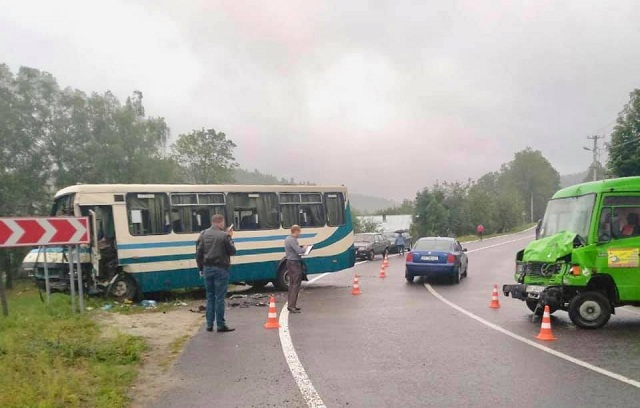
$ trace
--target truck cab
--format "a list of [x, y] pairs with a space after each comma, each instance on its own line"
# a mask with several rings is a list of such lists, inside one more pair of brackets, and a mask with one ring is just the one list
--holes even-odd
[[535, 313], [541, 314], [543, 306], [548, 305], [552, 313], [558, 310], [567, 311], [572, 322], [580, 328], [595, 329], [604, 326], [618, 307], [626, 305], [640, 306], [640, 177], [628, 177], [580, 184], [560, 190], [550, 200], [539, 228], [539, 238], [517, 253], [515, 263], [515, 279], [517, 283], [502, 286], [504, 294], [523, 301]]

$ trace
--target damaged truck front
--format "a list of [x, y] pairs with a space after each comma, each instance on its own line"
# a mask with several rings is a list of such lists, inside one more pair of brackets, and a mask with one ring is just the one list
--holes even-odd
[[544, 306], [548, 305], [552, 313], [558, 310], [567, 311], [572, 322], [579, 327], [589, 329], [600, 328], [608, 322], [616, 307], [627, 305], [640, 305], [640, 267], [639, 263], [640, 237], [640, 177], [629, 177], [582, 184], [561, 190], [550, 200], [541, 225], [539, 239], [532, 242], [516, 255], [515, 280], [519, 283], [503, 285], [504, 295], [523, 300], [532, 312], [541, 314]]

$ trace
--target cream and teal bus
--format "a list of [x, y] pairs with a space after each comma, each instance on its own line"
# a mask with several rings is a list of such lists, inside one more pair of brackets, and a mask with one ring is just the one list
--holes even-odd
[[[238, 251], [232, 262], [229, 281], [260, 287], [272, 282], [278, 289], [287, 289], [288, 278], [283, 261], [284, 253], [283, 242], [292, 224], [302, 226], [301, 244], [313, 244], [313, 251], [304, 260], [307, 275], [339, 271], [354, 266], [353, 234], [347, 189], [342, 186], [314, 186], [198, 185], [100, 184], [71, 186], [58, 191], [54, 200], [52, 215], [90, 216], [92, 241], [83, 251], [82, 268], [91, 292], [103, 292], [120, 299], [133, 299], [143, 293], [204, 286], [194, 260], [195, 244], [200, 232], [210, 226], [211, 217], [215, 214], [224, 214], [228, 225], [234, 225], [234, 239]], [[49, 267], [53, 281], [64, 284], [68, 278], [65, 248], [48, 249], [56, 254], [49, 257]], [[35, 263], [35, 277], [42, 283], [42, 258], [36, 249], [29, 255]]]

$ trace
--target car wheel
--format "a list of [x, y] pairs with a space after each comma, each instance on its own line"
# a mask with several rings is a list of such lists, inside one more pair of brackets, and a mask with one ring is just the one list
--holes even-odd
[[373, 261], [375, 258], [375, 254], [374, 250], [370, 250], [368, 255], [368, 259], [371, 261]]
[[456, 269], [455, 273], [452, 277], [451, 280], [452, 284], [459, 284], [461, 280], [461, 268], [459, 267], [457, 268]]
[[592, 291], [579, 294], [571, 300], [568, 311], [571, 321], [578, 327], [586, 329], [598, 329], [605, 325], [611, 317], [612, 309], [609, 299], [599, 292]]
[[467, 265], [466, 264], [463, 274], [462, 272], [462, 277], [466, 278], [468, 275], [468, 262]]
[[407, 269], [405, 272], [405, 278], [408, 283], [413, 283], [415, 278], [412, 274], [411, 275]]
[[[538, 316], [542, 316], [543, 312], [544, 306], [540, 308], [537, 311], [537, 307], [538, 301], [536, 300], [525, 300], [526, 304], [528, 308], [531, 312], [536, 314]], [[550, 314], [552, 314], [557, 311], [557, 307], [551, 307], [550, 305]]]

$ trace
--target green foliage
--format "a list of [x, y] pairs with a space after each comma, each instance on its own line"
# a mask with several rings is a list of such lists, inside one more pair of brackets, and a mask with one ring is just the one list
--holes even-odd
[[225, 133], [217, 132], [213, 129], [202, 129], [180, 135], [172, 148], [174, 160], [182, 167], [187, 182], [197, 184], [213, 184], [233, 181], [233, 169], [238, 166], [232, 152], [236, 145], [232, 140], [226, 138]]
[[136, 337], [119, 334], [104, 335], [88, 314], [71, 314], [69, 296], [54, 294], [50, 308], [42, 304], [35, 289], [30, 287], [10, 294], [10, 308], [15, 311], [9, 318], [0, 319], [0, 407], [125, 407], [129, 405], [128, 390], [136, 376], [136, 370], [146, 346], [143, 340]]
[[635, 89], [630, 95], [630, 100], [624, 107], [618, 116], [617, 123], [611, 135], [611, 142], [608, 148], [609, 152], [609, 157], [608, 166], [611, 172], [618, 177], [635, 176], [640, 176], [640, 89]]
[[528, 148], [515, 154], [514, 160], [502, 166], [500, 171], [485, 174], [476, 181], [437, 184], [430, 188], [425, 188], [416, 195], [412, 232], [414, 236], [459, 236], [475, 233], [475, 229], [478, 224], [484, 224], [487, 234], [506, 232], [526, 222], [530, 216], [530, 205], [532, 195], [534, 204], [534, 219], [542, 217], [548, 200], [559, 187], [559, 175], [540, 152]]

